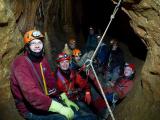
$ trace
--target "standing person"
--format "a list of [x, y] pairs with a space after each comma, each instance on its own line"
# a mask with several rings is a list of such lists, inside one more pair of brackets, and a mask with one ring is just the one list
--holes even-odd
[[70, 59], [72, 58], [65, 53], [60, 53], [58, 56], [57, 60], [58, 66], [56, 72], [57, 83], [57, 87], [58, 91], [62, 93], [65, 92], [67, 96], [67, 100], [68, 98], [70, 99], [76, 103], [77, 105], [73, 105], [73, 107], [77, 106], [78, 104], [79, 108], [80, 108], [78, 112], [75, 113], [75, 116], [78, 116], [74, 119], [92, 120], [96, 120], [96, 116], [92, 113], [88, 106], [91, 102], [91, 97], [90, 88], [87, 82], [89, 82], [88, 81], [82, 78], [82, 77], [77, 71], [70, 69], [69, 68]]
[[21, 115], [27, 120], [70, 120], [73, 118], [74, 114], [73, 110], [69, 107], [67, 107], [60, 103], [60, 100], [63, 101], [63, 100], [59, 99], [57, 92], [56, 93], [55, 81], [54, 77], [51, 75], [51, 71], [49, 65], [49, 64], [44, 56], [44, 37], [40, 31], [35, 30], [31, 30], [31, 31], [26, 32], [24, 36], [24, 41], [25, 47], [24, 45], [25, 50], [24, 54], [17, 57], [13, 62], [11, 68], [11, 89], [15, 102], [16, 107]]
[[92, 50], [95, 50], [97, 46], [97, 41], [95, 33], [95, 29], [94, 31], [93, 27], [90, 27], [89, 29], [89, 33], [85, 47], [85, 52], [88, 52]]

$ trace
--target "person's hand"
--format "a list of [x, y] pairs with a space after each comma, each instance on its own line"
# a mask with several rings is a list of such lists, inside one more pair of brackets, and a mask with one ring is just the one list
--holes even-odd
[[85, 103], [86, 101], [88, 105], [89, 104], [91, 103], [91, 95], [89, 91], [88, 90], [85, 94]]
[[68, 107], [63, 106], [60, 110], [59, 112], [60, 114], [65, 116], [68, 120], [72, 120], [74, 116], [74, 113], [72, 109]]
[[60, 114], [65, 116], [68, 120], [72, 120], [74, 116], [74, 113], [72, 109], [68, 107], [63, 106], [62, 104], [56, 101], [52, 100], [51, 104], [49, 108], [49, 111], [52, 112], [56, 112]]
[[65, 93], [63, 93], [59, 96], [61, 96], [61, 98], [66, 105], [71, 108], [74, 107], [78, 112], [79, 108], [76, 104], [77, 103], [72, 102], [74, 101], [69, 100]]

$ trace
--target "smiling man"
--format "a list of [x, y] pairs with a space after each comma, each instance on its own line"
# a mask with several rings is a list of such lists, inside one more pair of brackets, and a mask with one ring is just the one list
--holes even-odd
[[60, 101], [62, 101], [56, 92], [55, 81], [54, 77], [52, 76], [50, 68], [46, 58], [44, 56], [44, 47], [43, 40], [44, 42], [44, 37], [40, 31], [35, 30], [31, 30], [31, 31], [26, 32], [24, 36], [24, 45], [25, 51], [23, 55], [17, 57], [13, 62], [11, 68], [11, 89], [13, 96], [15, 100], [16, 107], [22, 116], [27, 120], [70, 120], [73, 118], [74, 114], [73, 110], [69, 107], [67, 107], [61, 104]]

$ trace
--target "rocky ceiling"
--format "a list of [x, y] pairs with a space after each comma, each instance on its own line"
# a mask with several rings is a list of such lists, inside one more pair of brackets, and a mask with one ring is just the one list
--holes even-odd
[[[100, 28], [103, 31], [107, 23], [107, 19], [112, 12], [114, 4], [117, 0], [111, 2], [110, 0], [85, 0], [87, 1], [79, 0], [32, 0], [0, 0], [0, 48], [0, 96], [0, 120], [23, 120], [18, 114], [15, 108], [11, 93], [10, 92], [9, 80], [10, 68], [10, 64], [15, 57], [23, 46], [22, 40], [22, 36], [27, 30], [35, 28], [47, 33], [49, 38], [46, 43], [48, 47], [47, 51], [49, 55], [53, 56], [62, 49], [67, 37], [72, 34], [76, 34], [80, 39], [80, 43], [84, 42], [86, 32], [86, 28], [91, 24], [97, 25], [96, 27]], [[135, 82], [135, 86], [132, 92], [128, 96], [116, 109], [114, 113], [116, 120], [160, 120], [160, 113], [159, 115], [160, 108], [160, 40], [160, 32], [159, 34], [160, 26], [160, 0], [122, 0], [124, 1], [121, 9], [117, 16], [119, 19], [116, 18], [114, 22], [111, 30], [109, 30], [108, 35], [115, 36], [122, 40], [124, 42], [128, 42], [127, 45], [131, 45], [128, 43], [135, 43], [134, 49], [139, 50], [135, 53], [140, 54], [136, 57], [143, 56], [141, 59], [145, 60], [142, 70], [137, 72], [138, 78]], [[96, 11], [93, 5], [99, 6]], [[99, 13], [92, 15], [92, 11]], [[122, 30], [117, 28], [125, 28]], [[139, 63], [140, 66], [144, 63]], [[101, 8], [107, 8], [105, 9], [99, 9]], [[127, 41], [129, 38], [131, 41]], [[49, 58], [52, 60], [52, 57]], [[109, 11], [106, 13], [104, 12]], [[114, 32], [110, 31], [113, 30]], [[126, 32], [119, 32], [124, 31]], [[111, 34], [116, 33], [118, 34]]]

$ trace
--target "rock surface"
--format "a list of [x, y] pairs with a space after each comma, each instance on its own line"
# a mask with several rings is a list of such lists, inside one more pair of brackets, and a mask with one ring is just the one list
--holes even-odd
[[[72, 23], [72, 17], [71, 10], [72, 4], [71, 0], [66, 1], [54, 0], [42, 0], [41, 2], [38, 0], [0, 0], [0, 49], [0, 94], [1, 98], [0, 103], [0, 120], [20, 120], [22, 119], [18, 114], [15, 108], [14, 104], [10, 90], [9, 80], [10, 68], [10, 64], [15, 57], [23, 46], [22, 40], [22, 36], [24, 32], [30, 29], [37, 28], [43, 31], [48, 32], [49, 39], [47, 44], [52, 46], [47, 48], [52, 48], [52, 52], [50, 49], [47, 51], [51, 51], [53, 56], [62, 49], [66, 39], [65, 33], [69, 34], [73, 34]], [[140, 67], [137, 71], [137, 79], [133, 90], [121, 104], [117, 108], [114, 113], [116, 120], [160, 120], [160, 113], [159, 115], [160, 108], [160, 45], [159, 33], [160, 27], [160, 0], [124, 0], [123, 6], [123, 10], [130, 18], [130, 24], [135, 32], [141, 39], [146, 46], [148, 50], [147, 57], [144, 63], [134, 58], [132, 62], [136, 62], [136, 65]], [[143, 64], [142, 71], [140, 66], [142, 66]]]
[[14, 15], [9, 6], [9, 5], [6, 0], [0, 0], [0, 43], [1, 41], [0, 48], [0, 77], [0, 94], [1, 98], [0, 103], [0, 119], [3, 120], [11, 120], [15, 118], [17, 119], [15, 120], [19, 120], [21, 119], [17, 114], [17, 110], [16, 112], [14, 104], [10, 90], [9, 77], [10, 68], [10, 64], [13, 59], [16, 55], [20, 49], [22, 45], [21, 38], [22, 38], [20, 33], [16, 25], [16, 21]]
[[160, 41], [159, 37], [160, 23], [159, 25], [160, 17], [160, 1], [158, 0], [125, 0], [124, 3], [123, 9], [125, 12], [130, 18], [130, 24], [134, 30], [135, 33], [139, 36], [146, 46], [148, 50], [146, 59], [142, 69], [142, 73], [141, 71], [137, 71], [138, 78], [139, 78], [135, 85], [135, 87], [131, 94], [121, 103], [118, 107], [115, 114], [116, 118], [122, 120], [159, 120], [160, 118], [159, 109], [160, 111], [160, 59]]

